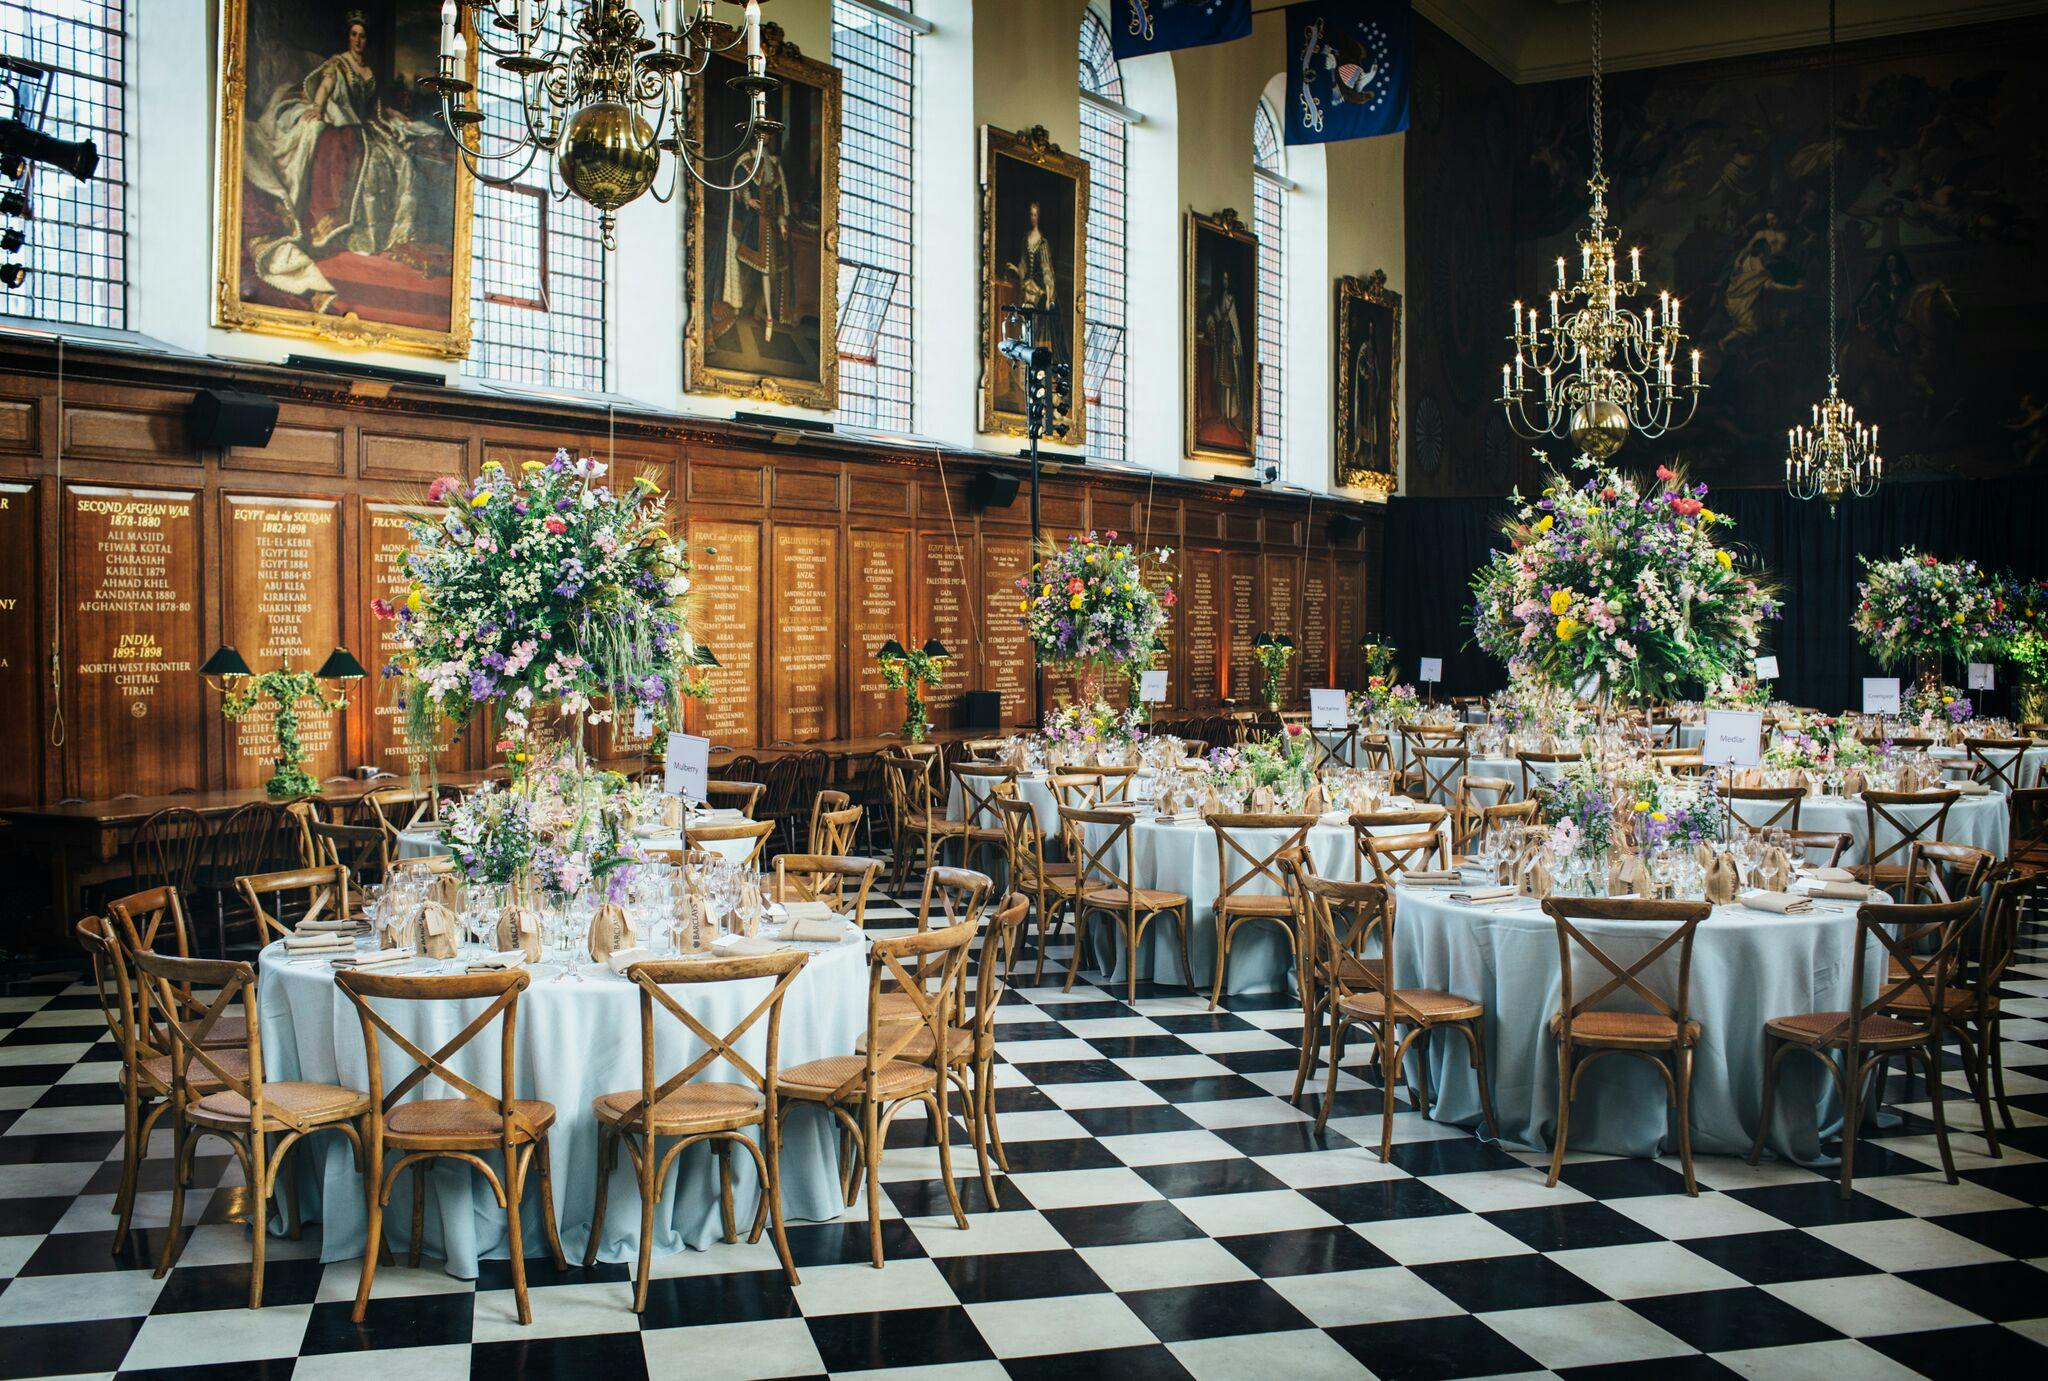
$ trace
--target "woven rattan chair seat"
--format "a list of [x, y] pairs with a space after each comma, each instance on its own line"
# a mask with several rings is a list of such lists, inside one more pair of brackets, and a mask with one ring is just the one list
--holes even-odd
[[[757, 1119], [765, 1114], [765, 1099], [756, 1089], [744, 1084], [717, 1082], [692, 1082], [679, 1087], [654, 1105], [653, 1122], [659, 1132], [674, 1133], [699, 1125], [716, 1127]], [[640, 1088], [604, 1094], [593, 1100], [593, 1111], [599, 1119], [632, 1127], [642, 1125]]]
[[[290, 1081], [265, 1081], [262, 1091], [266, 1108], [300, 1121], [335, 1121], [355, 1118], [369, 1111], [370, 1100], [365, 1092], [325, 1083]], [[200, 1098], [188, 1112], [188, 1117], [246, 1126], [251, 1116], [250, 1104], [240, 1093], [223, 1089]], [[281, 1120], [275, 1117], [266, 1117], [266, 1124], [275, 1125]]]
[[[1805, 1014], [1776, 1018], [1767, 1021], [1765, 1030], [1783, 1038], [1809, 1045], [1846, 1043], [1849, 1013], [1837, 1011]], [[1927, 1037], [1925, 1029], [1911, 1023], [1880, 1015], [1863, 1018], [1859, 1034], [1860, 1043], [1865, 1046], [1912, 1045], [1924, 1042]]]
[[1237, 894], [1221, 897], [1219, 909], [1227, 914], [1283, 918], [1290, 918], [1293, 913], [1293, 905], [1287, 897], [1274, 895]]
[[[1973, 988], [1951, 987], [1944, 991], [1943, 1006], [1950, 1019], [1974, 1017], [1980, 1007], [1978, 994]], [[1912, 986], [1901, 991], [1886, 1004], [1889, 1008], [1904, 1012], [1925, 1014], [1931, 1007], [1928, 992]], [[1990, 999], [1990, 1009], [1994, 1012], [1999, 1010], [1999, 997], [1994, 993]]]
[[[791, 1097], [823, 1099], [850, 1080], [854, 1080], [856, 1094], [866, 1061], [863, 1055], [846, 1055], [815, 1060], [781, 1070], [777, 1078], [782, 1092]], [[877, 1077], [878, 1096], [886, 1100], [896, 1099], [932, 1087], [934, 1074], [928, 1067], [902, 1059], [893, 1059], [880, 1066]]]
[[[958, 1027], [948, 1027], [948, 1041], [950, 1061], [955, 1063], [969, 1059], [975, 1047], [974, 1032]], [[921, 1028], [895, 1056], [896, 1060], [920, 1062], [930, 1060], [932, 1041], [928, 1030]], [[894, 1031], [884, 1028], [880, 1037], [883, 1047], [888, 1048], [901, 1034], [901, 1026], [897, 1025]], [[864, 1055], [868, 1050], [867, 1040], [864, 1034], [856, 1043], [857, 1052]]]
[[[1091, 887], [1081, 893], [1081, 900], [1089, 905], [1117, 909], [1126, 909], [1132, 903], [1132, 893], [1127, 889], [1119, 887]], [[1155, 889], [1138, 888], [1135, 896], [1138, 911], [1153, 911], [1185, 906], [1188, 900], [1183, 894]]]
[[[419, 1100], [397, 1104], [384, 1118], [389, 1137], [449, 1138], [472, 1137], [494, 1143], [502, 1136], [503, 1121], [497, 1109], [467, 1098]], [[513, 1136], [515, 1142], [543, 1135], [557, 1116], [554, 1104], [541, 1100], [518, 1099], [513, 1102], [515, 1117]]]
[[[1590, 1011], [1581, 1013], [1572, 1020], [1573, 1041], [1583, 1045], [1600, 1045], [1664, 1047], [1682, 1044], [1689, 1046], [1697, 1043], [1701, 1030], [1698, 1021], [1687, 1021], [1682, 1040], [1674, 1018], [1657, 1013], [1618, 1011]], [[1562, 1030], [1561, 1015], [1553, 1015], [1549, 1026], [1554, 1035]]]
[[[1428, 1022], [1473, 1020], [1484, 1014], [1483, 1003], [1452, 993], [1425, 989], [1398, 989], [1394, 1004], [1397, 1020], [1405, 1019], [1412, 1012]], [[1385, 995], [1379, 991], [1357, 991], [1340, 998], [1339, 1006], [1347, 1014], [1370, 1021], [1382, 1020], [1386, 1010]]]
[[[158, 1055], [144, 1058], [139, 1062], [148, 1082], [161, 1089], [169, 1089], [173, 1075], [173, 1058], [169, 1055]], [[238, 1078], [247, 1078], [248, 1062], [245, 1049], [208, 1052], [222, 1067]], [[221, 1087], [221, 1080], [196, 1059], [188, 1064], [188, 1083], [196, 1089], [212, 1089]]]

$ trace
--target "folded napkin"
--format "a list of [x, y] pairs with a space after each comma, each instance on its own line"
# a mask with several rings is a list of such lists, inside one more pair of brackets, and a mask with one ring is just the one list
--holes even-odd
[[1805, 913], [1811, 910], [1811, 903], [1807, 898], [1781, 891], [1755, 891], [1743, 895], [1740, 902], [1745, 908], [1762, 912], [1784, 915]]
[[1454, 884], [1463, 881], [1463, 875], [1459, 869], [1422, 869], [1410, 868], [1401, 873], [1401, 881], [1411, 884]]
[[846, 924], [833, 916], [822, 919], [799, 919], [790, 921], [783, 929], [783, 939], [790, 941], [817, 943], [837, 943], [845, 937]]
[[1514, 887], [1502, 885], [1476, 888], [1450, 893], [1449, 900], [1463, 904], [1472, 904], [1498, 901], [1515, 897], [1519, 894]]
[[312, 933], [297, 932], [284, 936], [283, 943], [289, 953], [305, 953], [353, 949], [353, 941], [347, 933], [336, 932]]
[[518, 951], [496, 951], [468, 956], [464, 971], [471, 973], [502, 971], [523, 966], [524, 955]]
[[782, 944], [761, 937], [733, 935], [727, 934], [713, 942], [713, 950], [725, 956], [755, 956], [779, 953], [783, 948]]
[[1823, 867], [1812, 870], [1811, 876], [1814, 880], [1822, 882], [1852, 882], [1856, 880], [1854, 873], [1843, 867]]
[[1829, 881], [1808, 888], [1807, 893], [1808, 897], [1815, 897], [1866, 902], [1870, 900], [1870, 888], [1862, 883]]
[[830, 904], [822, 901], [794, 901], [780, 903], [780, 909], [785, 918], [792, 922], [815, 922], [833, 919], [834, 915]]
[[747, 818], [742, 810], [730, 808], [706, 808], [695, 813], [691, 818], [693, 823], [701, 825], [743, 822]]
[[363, 928], [358, 921], [348, 918], [329, 918], [302, 921], [294, 927], [294, 933], [301, 936], [328, 934], [339, 934], [346, 935], [360, 932]]
[[362, 969], [383, 967], [413, 960], [419, 957], [415, 948], [402, 947], [377, 951], [358, 956], [335, 958], [332, 967]]
[[1340, 808], [1323, 812], [1318, 816], [1318, 823], [1326, 825], [1342, 825], [1347, 822], [1349, 813], [1347, 809]]
[[651, 948], [637, 946], [613, 950], [605, 962], [613, 972], [623, 974], [635, 963], [651, 960], [657, 957]]
[[1987, 783], [1971, 780], [1949, 782], [1944, 784], [1944, 789], [1955, 791], [1963, 795], [1974, 796], [1988, 795], [1992, 790]]

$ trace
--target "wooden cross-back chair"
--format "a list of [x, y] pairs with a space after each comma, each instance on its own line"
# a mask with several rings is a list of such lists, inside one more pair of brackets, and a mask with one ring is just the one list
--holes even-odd
[[1909, 793], [1867, 790], [1862, 793], [1866, 819], [1865, 861], [1854, 868], [1857, 877], [1873, 886], [1888, 889], [1905, 886], [1910, 880], [1905, 861], [1914, 842], [1934, 842], [1944, 840], [1949, 813], [1961, 795], [1954, 791]]
[[1454, 851], [1462, 853], [1483, 825], [1486, 808], [1509, 803], [1514, 799], [1515, 787], [1511, 778], [1468, 773], [1459, 780], [1451, 808]]
[[[146, 950], [186, 957], [191, 954], [189, 934], [184, 915], [182, 897], [174, 889], [160, 887], [107, 901], [108, 914], [122, 960], [129, 965], [128, 979], [134, 990], [139, 1034], [153, 1050], [166, 1054], [171, 1050], [169, 1038], [159, 1027], [168, 1018], [156, 1006], [154, 986], [145, 982], [134, 968], [134, 955]], [[218, 1021], [209, 1040], [220, 1047], [231, 1048], [241, 1043], [240, 1017], [231, 1014]]]
[[1127, 765], [1097, 766], [1089, 771], [1099, 778], [1100, 788], [1099, 801], [1105, 804], [1130, 802], [1130, 790], [1139, 770], [1136, 766]]
[[[1730, 812], [1736, 824], [1751, 833], [1774, 829], [1799, 831], [1802, 809], [1808, 794], [1807, 788], [1794, 785], [1783, 787], [1748, 787], [1722, 786], [1719, 793], [1728, 801]], [[1750, 803], [1755, 807], [1745, 813], [1744, 803]]]
[[813, 854], [850, 854], [865, 810], [846, 793], [833, 789], [819, 791], [813, 801], [805, 852]]
[[2048, 871], [2048, 786], [2018, 788], [2008, 797], [2010, 817], [2008, 860], [2015, 868], [2031, 873]]
[[[1372, 1034], [1382, 1093], [1382, 1132], [1379, 1154], [1383, 1162], [1390, 1159], [1396, 1088], [1411, 1046], [1445, 1027], [1463, 1036], [1480, 1090], [1482, 1109], [1489, 1135], [1499, 1137], [1485, 1067], [1483, 1003], [1446, 991], [1400, 987], [1394, 966], [1396, 910], [1385, 887], [1377, 883], [1325, 879], [1296, 867], [1289, 877], [1290, 892], [1299, 912], [1321, 1009], [1328, 1018], [1328, 1078], [1315, 1126], [1319, 1135], [1326, 1126], [1336, 1095], [1336, 1084], [1346, 1035], [1353, 1026], [1363, 1026]], [[1311, 1074], [1324, 1031], [1319, 1020], [1304, 1027], [1300, 1075]], [[1416, 1105], [1427, 1112], [1427, 1053]]]
[[1522, 793], [1525, 798], [1534, 798], [1543, 786], [1553, 783], [1564, 774], [1566, 765], [1581, 760], [1582, 754], [1574, 752], [1516, 751], [1515, 756], [1520, 769], [1522, 781]]
[[1055, 805], [1060, 807], [1095, 808], [1104, 802], [1104, 780], [1100, 772], [1095, 770], [1066, 770], [1049, 775], [1047, 784]]
[[977, 856], [1002, 851], [1004, 840], [1000, 819], [993, 803], [1003, 795], [1015, 795], [1018, 775], [1016, 769], [997, 763], [966, 761], [952, 767], [953, 781], [960, 793], [960, 830], [951, 837], [959, 846], [959, 865], [973, 869], [981, 859]]
[[348, 868], [332, 864], [322, 867], [293, 869], [235, 878], [235, 888], [259, 926], [259, 936], [265, 943], [291, 934], [297, 924], [319, 920], [347, 921], [357, 913]]
[[[1642, 1059], [1659, 1071], [1675, 1109], [1680, 1161], [1687, 1195], [1698, 1196], [1691, 1149], [1690, 1104], [1694, 1052], [1701, 1026], [1688, 1015], [1692, 949], [1697, 927], [1713, 910], [1706, 902], [1551, 897], [1541, 904], [1555, 924], [1561, 979], [1560, 1007], [1550, 1020], [1558, 1058], [1557, 1124], [1547, 1186], [1556, 1185], [1567, 1149], [1570, 1110], [1583, 1074], [1605, 1055], [1620, 1054]], [[1618, 961], [1580, 927], [1580, 922], [1638, 922], [1666, 926], [1659, 939], [1652, 931], [1642, 936], [1648, 947], [1631, 962]], [[1650, 985], [1644, 976], [1675, 949], [1675, 973], [1668, 996]], [[1573, 971], [1578, 954], [1592, 961], [1594, 986], [1589, 993], [1579, 987]], [[1600, 1005], [1618, 995], [1650, 1010], [1616, 1009]]]
[[1363, 770], [1391, 773], [1394, 769], [1391, 743], [1385, 732], [1361, 732], [1357, 747], [1358, 762]]
[[1960, 842], [1916, 840], [1909, 846], [1902, 900], [1908, 903], [1942, 902], [1979, 897], [1998, 860], [1990, 851]]
[[[941, 865], [927, 869], [914, 924], [919, 933], [967, 922], [979, 925], [984, 907], [994, 884], [988, 875], [972, 870]], [[912, 963], [922, 990], [929, 996], [943, 964], [942, 956], [913, 957]], [[916, 1005], [907, 994], [892, 992], [883, 995], [882, 1006], [886, 1018], [914, 1019]]]
[[1309, 729], [1311, 768], [1318, 773], [1328, 766], [1350, 767], [1356, 759], [1360, 727], [1353, 723], [1340, 729]]
[[1038, 926], [1033, 984], [1042, 983], [1047, 946], [1062, 917], [1071, 911], [1079, 887], [1073, 863], [1051, 863], [1046, 859], [1044, 834], [1032, 802], [1007, 797], [996, 802], [1003, 826], [1010, 888], [1028, 898]]
[[[1059, 808], [1063, 839], [1076, 866], [1077, 887], [1074, 947], [1063, 989], [1070, 992], [1083, 958], [1090, 918], [1100, 917], [1110, 922], [1121, 938], [1126, 961], [1129, 999], [1135, 1002], [1142, 940], [1150, 925], [1163, 917], [1172, 920], [1178, 933], [1183, 972], [1189, 987], [1194, 988], [1189, 950], [1187, 896], [1176, 892], [1138, 887], [1135, 882], [1135, 813], [1123, 810], [1063, 807]], [[1090, 826], [1103, 830], [1098, 842], [1088, 842]]]
[[[1860, 907], [1852, 940], [1850, 993], [1859, 995], [1874, 988], [1875, 995], [1851, 1011], [1813, 1012], [1773, 1018], [1765, 1021], [1766, 1067], [1761, 1114], [1748, 1162], [1755, 1165], [1771, 1123], [1779, 1068], [1787, 1054], [1800, 1049], [1818, 1058], [1827, 1069], [1842, 1103], [1844, 1119], [1840, 1175], [1840, 1197], [1851, 1198], [1855, 1148], [1866, 1102], [1865, 1084], [1893, 1058], [1922, 1062], [1942, 1166], [1949, 1184], [1957, 1181], [1946, 1125], [1939, 1056], [1947, 1010], [1946, 995], [1965, 927], [1980, 905], [1976, 897], [1952, 902], [1920, 905], [1866, 904]], [[1900, 976], [1866, 984], [1868, 949], [1884, 954]], [[1927, 1024], [1885, 1015], [1910, 995]], [[1882, 1077], [1867, 1096], [1883, 1100]]]
[[758, 819], [760, 805], [768, 789], [765, 783], [726, 778], [705, 783], [707, 805], [728, 809], [738, 809], [749, 821]]
[[[1931, 736], [1919, 735], [1900, 735], [1888, 739], [1892, 749], [1902, 752], [1918, 752], [1928, 750], [1935, 743]], [[1881, 744], [1886, 741], [1880, 738], [1876, 744]]]
[[1465, 772], [1470, 756], [1469, 750], [1462, 746], [1423, 745], [1411, 748], [1408, 778], [1410, 789], [1426, 801], [1447, 806], [1455, 800], [1459, 781]]
[[[1294, 912], [1277, 860], [1283, 854], [1304, 848], [1309, 831], [1317, 824], [1318, 816], [1268, 813], [1216, 813], [1206, 817], [1215, 839], [1218, 869], [1218, 889], [1213, 906], [1216, 943], [1215, 974], [1210, 1010], [1218, 1008], [1225, 988], [1229, 953], [1235, 932], [1247, 924], [1264, 923], [1278, 928], [1298, 964]], [[1277, 836], [1277, 842], [1249, 842], [1245, 835], [1255, 830]], [[1261, 883], [1271, 887], [1270, 893], [1257, 890]]]
[[1488, 831], [1500, 826], [1533, 825], [1539, 822], [1539, 802], [1526, 800], [1508, 801], [1483, 806], [1462, 819], [1463, 833], [1453, 840], [1452, 854], [1463, 854], [1469, 851], [1474, 842], [1483, 838]]
[[[262, 1304], [269, 1209], [289, 1154], [305, 1138], [321, 1131], [339, 1131], [350, 1141], [360, 1168], [363, 1148], [355, 1121], [369, 1111], [370, 1099], [363, 1091], [332, 1084], [306, 1081], [267, 1082], [264, 1074], [255, 969], [245, 962], [182, 958], [140, 950], [132, 957], [163, 1009], [185, 1018], [167, 1024], [172, 1050], [173, 1175], [169, 1220], [154, 1275], [161, 1280], [174, 1264], [182, 1241], [185, 1176], [179, 1168], [189, 1164], [197, 1140], [210, 1135], [229, 1142], [244, 1172], [251, 1200], [247, 1207], [252, 1242], [249, 1309]], [[215, 1049], [208, 1045], [225, 1015], [233, 1014], [242, 1035], [238, 1051]], [[284, 1195], [293, 1238], [301, 1234], [295, 1181], [286, 1177]], [[198, 988], [215, 994], [204, 1003], [190, 995]]]
[[362, 808], [367, 811], [372, 823], [384, 830], [391, 842], [391, 848], [395, 851], [398, 844], [397, 836], [402, 831], [417, 828], [437, 818], [439, 801], [437, 792], [430, 788], [384, 787], [367, 792], [361, 799]]
[[[881, 1228], [879, 1164], [889, 1127], [901, 1109], [915, 1102], [926, 1107], [937, 1138], [942, 1179], [957, 1227], [968, 1227], [953, 1176], [949, 1134], [949, 1081], [907, 1053], [922, 1034], [927, 1051], [945, 1049], [963, 969], [979, 923], [972, 918], [939, 928], [875, 940], [870, 949], [867, 1016], [860, 1052], [815, 1060], [779, 1071], [780, 1113], [785, 1119], [794, 1107], [805, 1104], [821, 1107], [841, 1126], [841, 1189], [848, 1208], [857, 1200], [861, 1169], [865, 1171], [871, 1264], [879, 1270], [885, 1263]], [[891, 997], [906, 998], [903, 1002], [884, 1004]]]
[[[383, 1216], [400, 1173], [413, 1169], [412, 1222], [408, 1265], [418, 1266], [424, 1230], [425, 1170], [436, 1158], [466, 1162], [484, 1178], [507, 1217], [507, 1248], [519, 1322], [532, 1322], [525, 1273], [520, 1203], [529, 1171], [537, 1167], [545, 1239], [557, 1269], [567, 1269], [555, 1217], [548, 1142], [557, 1109], [545, 1100], [517, 1098], [517, 1016], [519, 999], [532, 980], [527, 969], [441, 976], [399, 975], [343, 968], [333, 978], [358, 1013], [367, 1057], [369, 1104], [366, 1116], [365, 1155], [371, 1187], [364, 1259], [352, 1316], [360, 1324], [366, 1309], [383, 1240]], [[486, 1004], [456, 1033], [430, 1053], [397, 1027], [376, 1003], [479, 1002]], [[450, 1061], [492, 1025], [499, 1026], [498, 1091], [493, 1094], [457, 1071]], [[414, 1064], [409, 1073], [386, 1087], [381, 1046], [388, 1039]], [[460, 1097], [405, 1100], [431, 1080], [456, 1091]], [[502, 1175], [483, 1158], [494, 1150], [502, 1155]], [[386, 1148], [400, 1153], [387, 1170], [383, 1161]]]
[[[1347, 818], [1353, 832], [1354, 878], [1392, 886], [1391, 873], [1416, 865], [1440, 867], [1448, 865], [1448, 845], [1442, 828], [1449, 814], [1441, 805], [1418, 808], [1359, 813]], [[1375, 830], [1389, 830], [1389, 834], [1376, 834]]]
[[[592, 1104], [599, 1134], [595, 1206], [583, 1266], [593, 1267], [605, 1231], [609, 1184], [623, 1146], [635, 1172], [641, 1208], [633, 1309], [646, 1309], [654, 1225], [654, 1206], [669, 1169], [689, 1147], [708, 1141], [716, 1159], [725, 1242], [738, 1241], [730, 1152], [736, 1144], [752, 1157], [762, 1189], [748, 1241], [755, 1244], [770, 1221], [775, 1250], [791, 1287], [800, 1282], [786, 1239], [780, 1177], [781, 1132], [778, 1084], [781, 1021], [786, 994], [809, 959], [807, 952], [791, 950], [771, 954], [720, 959], [643, 961], [627, 967], [625, 977], [639, 989], [641, 1076], [639, 1087], [597, 1096]], [[771, 979], [767, 989], [742, 1018], [722, 1031], [709, 1028], [666, 989]], [[685, 1044], [702, 1050], [665, 1079], [656, 1082], [657, 1009], [689, 1033]], [[765, 1020], [765, 1057], [758, 1065], [740, 1051], [740, 1041]], [[734, 1081], [715, 1081], [700, 1076], [729, 1070], [740, 1076]], [[745, 1133], [759, 1127], [766, 1151]]]
[[970, 760], [983, 761], [995, 761], [1001, 754], [1005, 745], [1005, 740], [998, 738], [982, 738], [962, 741], [961, 750]]
[[158, 810], [143, 820], [136, 828], [127, 846], [128, 890], [136, 892], [167, 886], [188, 895], [196, 882], [211, 830], [205, 818], [192, 808], [177, 806]]
[[1964, 745], [1970, 767], [1970, 779], [1987, 785], [2004, 795], [2024, 785], [2022, 778], [2027, 750], [2033, 746], [2029, 738], [1965, 738]]
[[849, 916], [856, 926], [864, 928], [869, 892], [883, 865], [879, 860], [834, 854], [805, 854], [787, 853], [776, 856], [772, 899], [782, 902], [824, 902], [836, 913]]
[[395, 859], [393, 837], [377, 826], [358, 826], [315, 821], [308, 824], [307, 829], [315, 847], [314, 866], [337, 866], [345, 868], [358, 886], [366, 886], [384, 879]]
[[1784, 831], [1786, 842], [1793, 847], [1806, 862], [1816, 867], [1839, 867], [1843, 856], [1853, 844], [1853, 837], [1845, 832], [1800, 829]]
[[[769, 820], [744, 820], [735, 822], [694, 825], [686, 824], [683, 833], [684, 850], [703, 849], [715, 843], [731, 841], [750, 841], [741, 859], [737, 860], [735, 866], [758, 870], [769, 837], [775, 832], [776, 823]], [[715, 849], [709, 852], [723, 852]]]
[[275, 803], [264, 801], [245, 804], [215, 824], [207, 859], [201, 873], [202, 887], [213, 896], [218, 954], [225, 955], [231, 905], [238, 905], [239, 897], [234, 880], [240, 876], [276, 870], [298, 861], [297, 824]]
[[[964, 823], [946, 820], [935, 793], [931, 772], [936, 753], [914, 754], [899, 746], [884, 750], [878, 757], [886, 782], [891, 815], [893, 884], [900, 891], [910, 876], [913, 862], [928, 868], [940, 862], [941, 844], [964, 828]], [[933, 745], [921, 744], [912, 747], [929, 748]]]

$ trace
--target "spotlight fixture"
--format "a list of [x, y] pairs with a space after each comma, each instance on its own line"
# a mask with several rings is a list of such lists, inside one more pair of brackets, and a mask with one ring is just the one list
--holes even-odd
[[11, 253], [20, 250], [25, 242], [25, 237], [19, 229], [9, 228], [0, 232], [0, 252], [6, 252]]
[[20, 288], [28, 275], [28, 267], [20, 263], [11, 262], [0, 267], [0, 284], [11, 290]]
[[9, 190], [0, 194], [0, 215], [25, 220], [33, 219], [33, 207], [26, 194], [18, 190]]

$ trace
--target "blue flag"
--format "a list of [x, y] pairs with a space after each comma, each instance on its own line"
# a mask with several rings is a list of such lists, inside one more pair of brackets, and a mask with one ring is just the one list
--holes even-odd
[[1286, 144], [1313, 144], [1396, 133], [1406, 129], [1412, 52], [1410, 0], [1311, 0], [1287, 8], [1288, 109], [1283, 120]]
[[1250, 0], [1112, 0], [1110, 26], [1115, 57], [1122, 59], [1152, 53], [1214, 44], [1249, 37], [1252, 24]]

